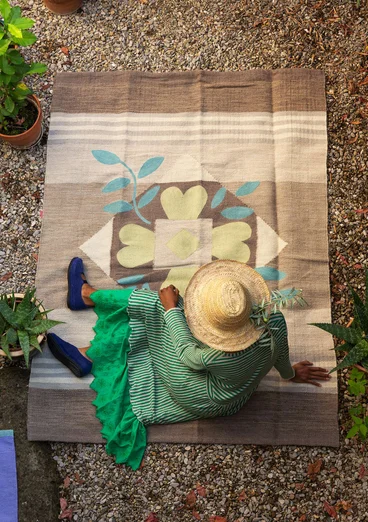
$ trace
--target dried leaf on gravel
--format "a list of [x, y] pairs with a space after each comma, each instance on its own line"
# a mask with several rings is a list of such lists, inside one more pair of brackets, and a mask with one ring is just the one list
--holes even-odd
[[336, 510], [338, 511], [342, 510], [347, 512], [348, 511], [352, 508], [352, 503], [348, 501], [341, 500], [337, 502], [335, 506]]
[[152, 512], [151, 512], [145, 520], [145, 522], [159, 522], [159, 520], [156, 515], [156, 513]]
[[307, 519], [305, 514], [304, 514], [300, 516], [298, 520], [298, 522], [305, 522]]
[[70, 52], [69, 54], [69, 50], [68, 47], [63, 46], [62, 48], [61, 46], [61, 52], [67, 56], [69, 56]]
[[193, 490], [186, 496], [186, 500], [185, 502], [187, 506], [191, 508], [195, 505], [196, 501], [196, 495], [194, 490]]
[[324, 509], [332, 518], [337, 519], [338, 517], [336, 509], [326, 501], [324, 503]]
[[67, 507], [68, 506], [67, 502], [64, 498], [60, 498], [60, 504], [61, 512], [58, 518], [61, 520], [69, 519], [70, 520], [72, 519], [73, 513], [72, 509]]
[[360, 209], [354, 210], [355, 212], [359, 214], [363, 214], [368, 213], [368, 208], [363, 208], [365, 209]]
[[227, 518], [220, 516], [215, 515], [210, 517], [209, 522], [227, 522]]
[[368, 76], [358, 84], [359, 86], [368, 85]]
[[368, 475], [368, 471], [367, 473], [365, 466], [362, 464], [359, 471], [359, 478], [362, 479], [366, 476]]
[[321, 468], [323, 463], [322, 459], [319, 459], [313, 463], [310, 464], [309, 463], [307, 472], [309, 476], [313, 476], [317, 474], [321, 471]]
[[199, 515], [198, 511], [194, 510], [192, 512], [193, 517], [198, 520], [201, 520], [200, 513]]
[[65, 489], [69, 487], [70, 485], [70, 477], [68, 476], [64, 479], [63, 486]]
[[206, 488], [201, 485], [199, 484], [201, 483], [197, 483], [196, 487], [196, 491], [198, 495], [202, 497], [206, 497], [207, 493], [207, 492]]
[[12, 272], [9, 272], [7, 273], [0, 278], [1, 281], [6, 281], [11, 278], [13, 274]]
[[238, 501], [244, 501], [246, 498], [246, 494], [244, 488], [240, 493], [238, 497]]

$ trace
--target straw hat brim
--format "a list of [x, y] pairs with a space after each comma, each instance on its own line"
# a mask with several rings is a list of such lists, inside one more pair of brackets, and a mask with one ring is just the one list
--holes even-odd
[[260, 337], [262, 330], [257, 329], [249, 317], [242, 325], [231, 331], [217, 327], [206, 315], [203, 300], [202, 291], [207, 283], [218, 277], [229, 277], [242, 284], [247, 290], [251, 298], [252, 304], [260, 304], [263, 299], [269, 300], [270, 294], [266, 283], [260, 274], [246, 264], [237, 261], [227, 260], [217, 260], [202, 266], [191, 279], [185, 292], [184, 309], [187, 323], [194, 337], [212, 348], [227, 352], [233, 352], [243, 350], [251, 346]]

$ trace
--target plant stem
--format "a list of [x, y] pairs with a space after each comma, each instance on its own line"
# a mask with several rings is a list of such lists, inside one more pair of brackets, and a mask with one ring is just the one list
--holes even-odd
[[134, 173], [130, 167], [124, 162], [120, 160], [121, 164], [129, 171], [133, 179], [134, 187], [133, 192], [133, 196], [132, 200], [134, 209], [139, 218], [145, 223], [147, 224], [151, 224], [151, 222], [144, 218], [139, 211], [136, 201], [137, 187], [137, 179]]

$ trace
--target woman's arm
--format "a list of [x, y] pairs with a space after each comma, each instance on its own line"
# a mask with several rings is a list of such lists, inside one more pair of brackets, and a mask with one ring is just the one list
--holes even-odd
[[171, 285], [171, 286], [161, 290], [159, 293], [160, 299], [166, 311], [164, 315], [164, 318], [173, 341], [174, 347], [177, 354], [181, 361], [187, 366], [195, 370], [202, 370], [206, 368], [203, 362], [202, 355], [202, 350], [198, 345], [196, 340], [191, 333], [182, 310], [176, 307], [178, 301], [179, 293], [177, 289]]

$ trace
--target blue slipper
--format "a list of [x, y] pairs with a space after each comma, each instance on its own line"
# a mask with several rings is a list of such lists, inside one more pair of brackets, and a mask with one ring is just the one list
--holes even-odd
[[74, 310], [83, 310], [91, 307], [85, 304], [82, 298], [82, 285], [88, 282], [80, 276], [84, 273], [83, 260], [78, 257], [74, 257], [70, 262], [68, 269], [68, 284], [67, 305], [69, 309]]
[[55, 357], [57, 359], [66, 366], [78, 377], [82, 377], [90, 373], [92, 368], [92, 362], [83, 356], [75, 346], [63, 340], [55, 334], [47, 334], [47, 342], [50, 350]]

